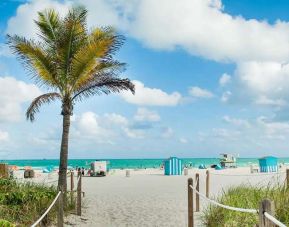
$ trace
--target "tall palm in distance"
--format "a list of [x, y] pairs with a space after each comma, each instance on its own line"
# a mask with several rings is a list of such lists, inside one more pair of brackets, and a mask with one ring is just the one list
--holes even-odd
[[95, 28], [88, 31], [86, 22], [87, 18], [87, 10], [81, 7], [71, 9], [65, 17], [61, 18], [55, 10], [47, 10], [38, 13], [38, 18], [35, 22], [39, 30], [39, 41], [28, 39], [14, 35], [12, 36], [8, 35], [8, 44], [14, 53], [20, 60], [38, 84], [47, 88], [49, 92], [34, 99], [27, 110], [26, 114], [27, 120], [34, 121], [35, 115], [43, 104], [48, 104], [53, 101], [60, 100], [61, 104], [61, 113], [63, 116], [63, 127], [60, 154], [59, 175], [58, 186], [65, 191], [67, 190], [67, 182], [68, 148], [70, 121], [75, 103], [91, 96], [103, 94], [117, 93], [123, 90], [129, 90], [134, 94], [134, 86], [129, 79], [122, 79], [117, 76], [124, 70], [125, 64], [114, 59], [113, 57], [116, 52], [122, 45], [124, 41], [124, 37], [115, 33], [113, 28], [109, 27], [101, 28]]

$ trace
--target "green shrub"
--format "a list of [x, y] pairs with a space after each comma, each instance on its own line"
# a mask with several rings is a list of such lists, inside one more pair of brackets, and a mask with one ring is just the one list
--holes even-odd
[[0, 226], [3, 227], [14, 227], [17, 226], [5, 220], [0, 219]]
[[[32, 183], [19, 183], [14, 180], [0, 179], [0, 219], [7, 220], [9, 224], [9, 222], [14, 223], [18, 226], [28, 226], [32, 224], [42, 215], [49, 206], [54, 199], [57, 194], [57, 189], [53, 186], [49, 186]], [[48, 223], [56, 219], [56, 206], [49, 213], [47, 220], [46, 218], [47, 223]], [[68, 208], [72, 209], [74, 207], [69, 204]], [[2, 224], [0, 221], [0, 227]]]
[[[220, 203], [234, 207], [255, 209], [259, 209], [259, 204], [263, 199], [267, 198], [275, 202], [275, 217], [283, 223], [289, 226], [289, 189], [284, 186], [268, 186], [264, 188], [262, 187], [246, 185], [240, 185], [242, 186], [233, 187], [224, 192], [221, 197], [217, 199]], [[203, 222], [206, 226], [211, 227], [226, 227], [255, 226], [258, 222], [258, 214], [253, 214], [240, 212], [228, 210], [217, 206], [211, 205], [205, 211], [203, 215]]]

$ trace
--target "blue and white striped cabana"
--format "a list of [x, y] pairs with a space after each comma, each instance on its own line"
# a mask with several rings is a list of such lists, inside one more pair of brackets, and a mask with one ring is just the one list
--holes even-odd
[[183, 171], [182, 165], [182, 161], [176, 157], [170, 157], [170, 158], [164, 161], [164, 165], [165, 175], [182, 175], [182, 169]]
[[277, 172], [278, 170], [278, 159], [275, 157], [271, 156], [267, 156], [259, 159], [260, 172]]

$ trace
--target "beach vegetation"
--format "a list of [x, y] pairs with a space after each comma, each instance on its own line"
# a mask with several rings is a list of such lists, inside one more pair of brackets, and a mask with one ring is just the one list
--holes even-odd
[[[54, 199], [57, 194], [57, 188], [54, 186], [50, 186], [28, 182], [24, 183], [20, 183], [15, 180], [9, 179], [4, 179], [0, 178], [0, 226], [29, 226], [41, 216], [46, 210]], [[57, 207], [54, 206], [44, 221], [47, 225], [53, 222], [56, 218], [56, 211]], [[66, 212], [70, 212], [74, 208], [73, 204], [69, 204], [66, 208]]]
[[35, 115], [39, 110], [41, 106], [58, 100], [61, 105], [61, 113], [63, 117], [60, 153], [59, 175], [58, 186], [67, 191], [67, 181], [66, 177], [68, 160], [68, 148], [70, 121], [75, 104], [89, 97], [104, 94], [117, 93], [124, 90], [128, 90], [134, 93], [134, 84], [127, 78], [123, 79], [118, 76], [125, 70], [125, 63], [120, 62], [113, 57], [124, 43], [124, 37], [120, 35], [111, 27], [106, 27], [87, 29], [87, 10], [82, 7], [75, 7], [68, 11], [66, 16], [62, 17], [54, 9], [42, 11], [38, 13], [38, 18], [35, 22], [39, 32], [37, 40], [29, 39], [15, 35], [8, 35], [8, 44], [14, 53], [23, 64], [37, 84], [50, 92], [48, 92], [37, 97], [33, 100], [26, 113], [27, 120], [35, 121]]
[[[282, 185], [273, 186], [269, 185], [265, 187], [258, 186], [244, 185], [232, 187], [222, 193], [222, 194], [217, 201], [223, 204], [235, 207], [253, 209], [259, 209], [259, 205], [262, 200], [266, 198], [274, 202], [275, 206], [275, 217], [280, 221], [286, 225], [289, 225], [289, 188]], [[202, 219], [205, 226], [212, 227], [223, 226], [227, 227], [252, 226], [256, 226], [258, 223], [258, 215], [256, 214], [246, 213], [228, 210], [214, 205], [211, 205], [204, 211]]]

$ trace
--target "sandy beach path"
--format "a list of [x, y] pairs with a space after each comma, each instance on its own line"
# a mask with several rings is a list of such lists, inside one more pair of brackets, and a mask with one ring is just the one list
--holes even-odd
[[[196, 171], [200, 172], [200, 191], [205, 193], [205, 171], [191, 169], [188, 176], [164, 176], [163, 171], [157, 170], [146, 170], [132, 171], [130, 177], [125, 177], [125, 172], [120, 170], [106, 177], [99, 178], [93, 177], [83, 177], [83, 189], [86, 194], [84, 199], [83, 214], [81, 218], [71, 214], [67, 219], [67, 226], [116, 227], [164, 227], [183, 227], [187, 226], [187, 181], [188, 177], [194, 177]], [[249, 174], [248, 169], [240, 169], [217, 172], [215, 173], [230, 174], [233, 176], [211, 175], [211, 197], [215, 197], [224, 189], [232, 185], [244, 184], [266, 184], [272, 180], [272, 176], [267, 175], [261, 176], [234, 176], [234, 174]], [[195, 226], [202, 226], [200, 220], [200, 213], [196, 215], [196, 222]], [[206, 206], [205, 201], [201, 201], [201, 207], [203, 210]], [[279, 180], [284, 180], [283, 174]]]

